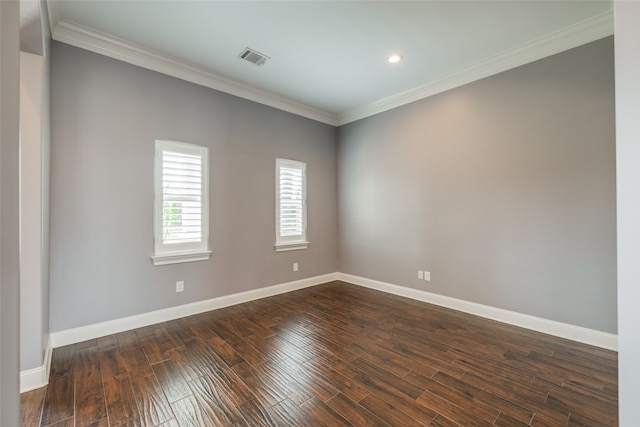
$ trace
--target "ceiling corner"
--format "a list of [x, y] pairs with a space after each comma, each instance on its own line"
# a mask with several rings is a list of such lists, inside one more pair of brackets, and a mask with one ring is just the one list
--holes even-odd
[[235, 80], [215, 73], [187, 62], [160, 53], [92, 29], [70, 21], [62, 20], [53, 28], [52, 35], [54, 40], [61, 42], [154, 71], [239, 97], [337, 127], [338, 120], [337, 115]]
[[53, 36], [53, 32], [56, 27], [62, 18], [61, 3], [54, 0], [46, 0], [45, 2], [47, 7], [47, 11], [49, 22], [49, 26], [51, 33], [52, 38]]
[[604, 13], [506, 50], [498, 54], [475, 63], [421, 86], [374, 102], [337, 115], [337, 126], [343, 125], [422, 99], [525, 64], [610, 36], [614, 33], [614, 23], [613, 10]]

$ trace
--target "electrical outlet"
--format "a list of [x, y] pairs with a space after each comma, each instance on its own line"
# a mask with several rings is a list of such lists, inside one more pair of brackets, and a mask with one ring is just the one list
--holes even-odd
[[419, 280], [423, 280], [424, 274], [425, 273], [421, 270], [419, 270], [418, 273], [418, 278]]
[[293, 263], [293, 271], [296, 272], [298, 271], [298, 263]]
[[183, 292], [184, 290], [184, 281], [177, 281], [176, 284], [176, 292]]
[[430, 272], [428, 271], [424, 271], [424, 280], [426, 281], [430, 281], [431, 279]]

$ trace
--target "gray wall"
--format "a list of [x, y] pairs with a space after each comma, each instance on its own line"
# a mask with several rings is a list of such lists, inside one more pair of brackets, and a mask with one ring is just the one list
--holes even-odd
[[[337, 144], [335, 128], [69, 46], [54, 42], [52, 46], [51, 259], [50, 327], [53, 332], [337, 271]], [[168, 139], [209, 146], [210, 164], [210, 245], [214, 255], [209, 261], [153, 267], [150, 257], [153, 247], [153, 172], [155, 139]], [[308, 234], [311, 244], [307, 250], [276, 253], [273, 247], [275, 239], [275, 157], [283, 157], [307, 162], [308, 204]], [[176, 280], [185, 280], [185, 293], [175, 293]], [[300, 272], [292, 272], [292, 262], [299, 262]]]
[[[340, 272], [347, 273], [611, 333], [616, 333], [616, 220], [613, 41], [610, 37], [342, 127], [339, 134]], [[431, 271], [431, 283], [417, 280], [417, 270]]]
[[[388, 112], [335, 129], [331, 127], [62, 44], [54, 43], [52, 73], [51, 328], [52, 332], [336, 271], [356, 275], [616, 334], [615, 174], [613, 40], [607, 38]], [[211, 147], [211, 261], [158, 267], [152, 266], [153, 142], [157, 138], [175, 139]], [[286, 253], [274, 253], [274, 158], [285, 157], [308, 162], [310, 249]], [[417, 270], [430, 270], [432, 282], [418, 281]], [[175, 294], [175, 280], [185, 280], [185, 293]], [[292, 272], [291, 263], [300, 262], [301, 272]]]
[[19, 243], [18, 226], [19, 214], [18, 210], [19, 164], [18, 150], [19, 146], [19, 5], [17, 1], [0, 1], [0, 184], [0, 426], [16, 426], [20, 425], [19, 408]]
[[640, 2], [614, 2], [615, 17], [616, 119], [617, 147], [617, 167], [618, 247], [618, 303], [619, 347], [619, 415], [620, 426], [636, 426], [640, 417], [640, 408], [638, 404], [640, 393], [640, 335], [637, 330], [640, 323], [640, 311], [637, 306], [640, 299], [640, 248], [638, 244], [640, 240], [640, 122], [637, 115], [640, 110], [640, 58], [638, 54], [640, 47]]

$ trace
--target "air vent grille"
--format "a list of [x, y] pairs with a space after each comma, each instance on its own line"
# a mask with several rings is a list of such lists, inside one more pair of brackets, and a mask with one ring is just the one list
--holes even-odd
[[237, 56], [240, 58], [256, 65], [261, 66], [270, 58], [267, 56], [250, 48], [246, 47], [248, 48], [243, 49], [241, 53]]

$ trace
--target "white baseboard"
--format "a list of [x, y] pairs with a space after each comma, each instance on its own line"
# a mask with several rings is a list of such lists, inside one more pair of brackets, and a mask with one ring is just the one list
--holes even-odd
[[342, 273], [338, 273], [338, 280], [381, 291], [445, 307], [486, 318], [567, 339], [615, 351], [618, 351], [618, 339], [617, 335], [532, 316], [498, 308], [423, 291]]
[[234, 294], [164, 309], [71, 329], [51, 333], [51, 346], [55, 348], [88, 340], [179, 318], [238, 304], [304, 288], [336, 280], [339, 273], [331, 273], [323, 275]]
[[22, 393], [40, 388], [46, 386], [48, 382], [50, 370], [52, 350], [51, 341], [49, 337], [47, 348], [45, 352], [43, 365], [38, 367], [20, 372], [20, 393]]
[[[616, 335], [489, 306], [441, 295], [343, 273], [331, 273], [323, 275], [211, 299], [127, 317], [52, 333], [50, 337], [50, 348], [54, 348], [179, 318], [296, 290], [337, 280], [445, 307], [486, 318], [567, 339], [615, 351], [618, 351], [618, 336]], [[24, 392], [30, 384], [34, 384], [33, 388], [45, 385], [48, 378], [48, 368], [43, 367], [21, 372], [21, 388]], [[45, 381], [39, 379], [46, 374]]]

